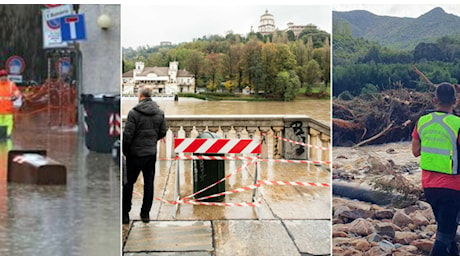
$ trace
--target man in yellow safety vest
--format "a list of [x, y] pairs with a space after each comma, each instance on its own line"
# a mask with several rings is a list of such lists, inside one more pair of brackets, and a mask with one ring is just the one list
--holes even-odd
[[430, 254], [433, 255], [459, 255], [456, 239], [456, 235], [460, 213], [460, 185], [459, 162], [459, 145], [460, 118], [453, 114], [456, 103], [456, 91], [453, 85], [449, 83], [442, 83], [437, 86], [434, 102], [436, 106], [436, 111], [423, 116], [419, 119], [415, 128], [412, 134], [412, 151], [414, 156], [420, 156], [420, 166], [422, 170], [422, 185], [426, 199], [431, 206], [437, 223], [437, 230], [435, 242]]
[[14, 119], [13, 115], [14, 111], [14, 107], [13, 102], [19, 98], [20, 98], [20, 92], [17, 87], [15, 83], [9, 80], [8, 79], [8, 72], [2, 69], [0, 72], [0, 127], [6, 128], [6, 137], [11, 137], [12, 132], [14, 124]]

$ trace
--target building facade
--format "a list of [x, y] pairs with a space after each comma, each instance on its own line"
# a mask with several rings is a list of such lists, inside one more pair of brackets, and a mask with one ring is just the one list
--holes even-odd
[[272, 14], [268, 13], [268, 10], [266, 10], [264, 14], [260, 17], [260, 22], [258, 28], [259, 33], [260, 33], [263, 35], [267, 35], [272, 33], [276, 30], [274, 17]]
[[135, 62], [135, 69], [124, 73], [122, 77], [123, 83], [123, 95], [137, 95], [138, 87], [144, 85], [152, 85], [155, 94], [163, 94], [170, 95], [180, 93], [195, 93], [195, 80], [194, 75], [184, 69], [179, 71], [179, 64], [177, 61], [169, 62], [169, 67], [145, 67], [144, 62]]

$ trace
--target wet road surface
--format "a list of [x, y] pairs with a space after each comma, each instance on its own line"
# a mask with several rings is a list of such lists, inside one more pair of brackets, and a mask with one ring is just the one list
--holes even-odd
[[[140, 221], [139, 213], [142, 201], [143, 186], [141, 175], [135, 186], [135, 193], [133, 197], [133, 208], [130, 213], [131, 223], [123, 226], [124, 255], [268, 255], [330, 255], [330, 241], [331, 191], [329, 187], [285, 186], [262, 185], [260, 189], [262, 200], [259, 220], [254, 207], [233, 207], [211, 206], [181, 204], [175, 220], [172, 215], [176, 206], [155, 200], [150, 214], [151, 223], [144, 223]], [[261, 162], [261, 173], [260, 180], [330, 183], [330, 173], [305, 164], [287, 164], [271, 162]], [[154, 195], [158, 198], [173, 201], [175, 162], [165, 161], [158, 161], [157, 164]], [[249, 168], [233, 175], [225, 181], [227, 191], [247, 186], [253, 183], [254, 168], [252, 164]], [[192, 194], [193, 187], [191, 161], [185, 161], [181, 170], [181, 193], [183, 197]], [[252, 190], [226, 195], [225, 202], [251, 202]], [[225, 161], [225, 176], [233, 172], [243, 163], [239, 161]]]
[[[90, 151], [86, 148], [83, 135], [78, 134], [76, 128], [53, 126], [49, 126], [48, 112], [29, 115], [19, 115], [16, 119], [16, 124], [12, 140], [0, 143], [0, 255], [120, 255], [120, 179], [119, 166], [113, 162], [110, 154], [101, 154]], [[7, 183], [6, 170], [7, 153], [9, 149], [42, 149], [47, 151], [49, 157], [65, 165], [67, 169], [67, 185], [43, 185], [12, 183]]]

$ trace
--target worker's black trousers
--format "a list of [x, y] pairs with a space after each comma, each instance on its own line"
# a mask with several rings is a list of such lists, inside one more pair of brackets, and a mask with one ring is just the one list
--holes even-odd
[[426, 199], [431, 206], [437, 223], [437, 228], [436, 239], [430, 255], [443, 255], [458, 256], [459, 253], [456, 241], [456, 233], [458, 225], [460, 210], [460, 191], [450, 189], [438, 188], [425, 188], [424, 191]]

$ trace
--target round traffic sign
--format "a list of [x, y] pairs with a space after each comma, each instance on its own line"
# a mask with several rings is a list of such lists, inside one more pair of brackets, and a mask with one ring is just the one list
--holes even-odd
[[53, 20], [48, 20], [46, 21], [49, 28], [54, 29], [59, 29], [60, 27], [60, 19], [51, 19]]
[[59, 73], [61, 75], [65, 75], [69, 74], [72, 67], [72, 66], [70, 58], [66, 57], [63, 57], [58, 60], [56, 64], [56, 69]]
[[14, 55], [15, 56], [10, 56], [6, 61], [6, 62], [5, 66], [9, 74], [17, 75], [21, 74], [24, 70], [26, 65], [24, 60], [22, 57]]

